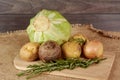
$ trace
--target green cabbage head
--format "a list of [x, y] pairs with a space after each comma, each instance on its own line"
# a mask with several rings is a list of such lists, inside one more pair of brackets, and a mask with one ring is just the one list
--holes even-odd
[[30, 20], [30, 23], [28, 27], [27, 28], [27, 32], [29, 36], [30, 41], [33, 42], [37, 42], [42, 43], [49, 40], [53, 40], [57, 42], [58, 44], [62, 44], [63, 42], [68, 41], [69, 38], [71, 34], [71, 26], [70, 24], [59, 12], [51, 10], [47, 10], [43, 9], [45, 10], [40, 11], [37, 15]]

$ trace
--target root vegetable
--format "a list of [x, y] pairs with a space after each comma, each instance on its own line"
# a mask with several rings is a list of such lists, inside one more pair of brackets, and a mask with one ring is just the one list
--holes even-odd
[[48, 62], [61, 58], [61, 49], [60, 45], [59, 45], [54, 41], [48, 41], [44, 43], [40, 46], [39, 51], [39, 58], [44, 62]]
[[23, 46], [22, 47], [20, 50], [20, 54], [19, 54], [21, 59], [25, 60], [26, 61], [33, 61], [37, 59], [38, 57], [38, 55], [39, 43], [34, 42], [30, 42], [28, 43]]
[[87, 58], [91, 58], [100, 57], [103, 55], [103, 45], [100, 41], [96, 40], [95, 40], [88, 42], [85, 44], [83, 49], [85, 57]]
[[77, 38], [82, 39], [85, 41], [88, 39], [84, 36], [84, 35], [79, 33], [80, 34], [77, 34], [73, 35], [73, 39], [79, 39]]
[[70, 41], [75, 41], [79, 42], [79, 43], [81, 46], [87, 41], [89, 40], [83, 35], [79, 33], [80, 34], [76, 34], [71, 37]]
[[79, 58], [81, 54], [81, 47], [78, 42], [72, 41], [68, 42], [67, 42], [63, 44], [62, 49], [63, 52], [65, 57], [68, 58]]

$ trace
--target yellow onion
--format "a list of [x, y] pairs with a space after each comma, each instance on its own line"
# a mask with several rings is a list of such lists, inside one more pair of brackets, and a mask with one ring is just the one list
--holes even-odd
[[83, 48], [83, 52], [86, 58], [90, 58], [101, 57], [103, 54], [103, 45], [100, 41], [96, 40], [92, 40], [94, 41], [86, 42], [86, 43]]

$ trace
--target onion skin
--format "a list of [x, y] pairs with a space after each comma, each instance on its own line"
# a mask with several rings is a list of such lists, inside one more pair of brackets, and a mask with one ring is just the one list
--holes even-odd
[[94, 58], [99, 57], [97, 58], [102, 57], [103, 53], [103, 45], [100, 41], [96, 40], [92, 40], [94, 41], [86, 42], [86, 43], [83, 48], [83, 52], [85, 57], [88, 58]]
[[58, 43], [54, 41], [47, 41], [42, 44], [41, 45], [39, 48], [39, 53], [38, 51], [39, 57], [43, 62], [48, 62], [53, 61], [57, 59], [60, 59], [62, 54], [60, 45], [56, 44]]

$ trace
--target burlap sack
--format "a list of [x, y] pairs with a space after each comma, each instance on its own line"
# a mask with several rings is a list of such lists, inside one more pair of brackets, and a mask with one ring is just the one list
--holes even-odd
[[[28, 37], [25, 31], [23, 30], [19, 30], [21, 31], [17, 31], [6, 33], [0, 33], [0, 80], [25, 80], [25, 77], [20, 77], [20, 78], [15, 75], [19, 72], [20, 72], [18, 69], [17, 71], [13, 65], [13, 62], [14, 58], [16, 55], [17, 54], [18, 54], [20, 49], [22, 45], [29, 41]], [[120, 57], [120, 32], [116, 32], [104, 31], [97, 29], [96, 29], [90, 25], [86, 25], [74, 24], [72, 29], [72, 33], [81, 33], [88, 37], [88, 39], [93, 40], [93, 39], [97, 39], [101, 41], [104, 45], [104, 52], [109, 51], [110, 53], [110, 55], [115, 54], [116, 54], [116, 56], [114, 64], [110, 75], [109, 80], [120, 80], [120, 61], [119, 63]], [[58, 76], [48, 75], [43, 74], [37, 77], [31, 79], [34, 80], [67, 80], [65, 79], [70, 80], [81, 80], [79, 79], [75, 79], [66, 77], [62, 77]]]

